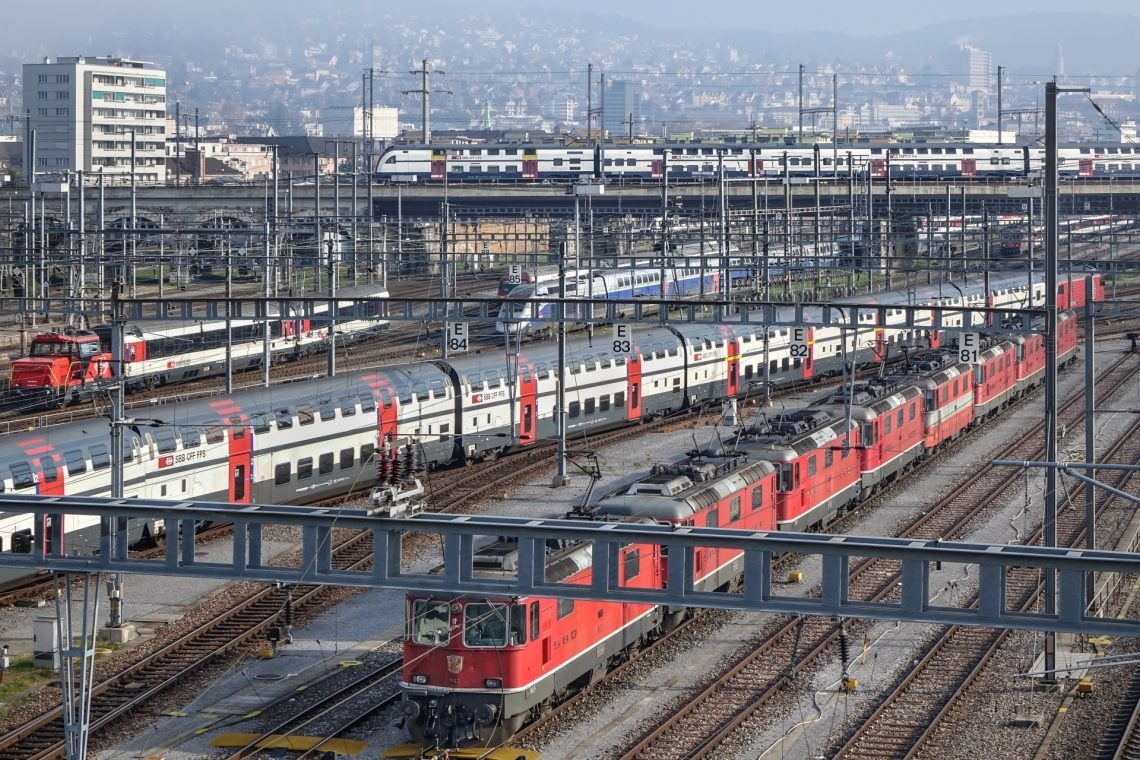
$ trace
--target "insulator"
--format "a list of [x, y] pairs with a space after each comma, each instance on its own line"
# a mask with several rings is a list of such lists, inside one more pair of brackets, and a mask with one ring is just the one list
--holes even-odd
[[849, 658], [849, 646], [847, 633], [846, 629], [841, 628], [839, 638], [841, 661], [845, 674]]
[[405, 474], [404, 472], [405, 479], [413, 477], [418, 468], [415, 447], [409, 443], [406, 447]]
[[391, 479], [391, 464], [386, 452], [381, 452], [377, 462], [378, 482], [382, 485], [388, 485]]

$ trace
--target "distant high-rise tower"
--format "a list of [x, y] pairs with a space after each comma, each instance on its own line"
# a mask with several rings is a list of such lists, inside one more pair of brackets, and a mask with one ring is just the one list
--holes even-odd
[[966, 65], [967, 85], [969, 91], [989, 95], [994, 86], [993, 80], [995, 76], [991, 53], [965, 44], [962, 48], [965, 58]]
[[1058, 76], [1065, 76], [1065, 64], [1063, 47], [1058, 42], [1057, 51], [1057, 72]]
[[33, 171], [38, 175], [62, 175], [79, 170], [125, 181], [132, 172], [132, 138], [134, 143], [134, 172], [138, 182], [165, 183], [166, 72], [152, 64], [111, 57], [81, 57], [60, 58], [23, 66], [23, 102], [35, 139], [35, 157], [28, 155], [32, 146], [25, 147], [25, 167], [30, 180]]
[[602, 105], [603, 111], [602, 129], [614, 137], [628, 136], [630, 132], [630, 118], [634, 123], [632, 130], [635, 135], [641, 133], [641, 122], [640, 89], [636, 82], [617, 80], [606, 80], [605, 91]]

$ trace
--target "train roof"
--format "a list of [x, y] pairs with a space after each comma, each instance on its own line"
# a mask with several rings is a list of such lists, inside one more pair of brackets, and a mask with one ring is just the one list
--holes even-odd
[[841, 437], [848, 431], [855, 429], [856, 423], [835, 416], [826, 410], [817, 408], [806, 408], [778, 415], [753, 418], [752, 422], [744, 427], [736, 440], [725, 444], [725, 448], [735, 447], [736, 450], [749, 453], [752, 457], [774, 462], [787, 461], [819, 448]]
[[708, 507], [773, 473], [775, 469], [770, 462], [762, 460], [751, 461], [745, 456], [731, 456], [715, 457], [703, 456], [672, 464], [658, 464], [646, 475], [602, 498], [594, 506], [598, 514], [609, 517], [643, 517], [659, 522], [676, 522], [686, 520]]

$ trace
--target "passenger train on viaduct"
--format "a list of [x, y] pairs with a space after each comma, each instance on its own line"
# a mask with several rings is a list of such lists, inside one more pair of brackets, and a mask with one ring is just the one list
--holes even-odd
[[[1045, 167], [1044, 147], [1037, 145], [1008, 145], [961, 143], [909, 143], [833, 145], [795, 145], [694, 142], [656, 145], [644, 144], [569, 145], [550, 143], [483, 143], [440, 145], [395, 144], [385, 149], [375, 161], [374, 176], [378, 181], [459, 182], [522, 182], [606, 180], [656, 182], [714, 179], [722, 173], [729, 179], [799, 177], [857, 174], [885, 179], [888, 172], [895, 179], [951, 179], [960, 181], [1038, 177]], [[1065, 178], [1140, 178], [1140, 145], [1099, 143], [1063, 145], [1058, 147], [1058, 173]]]

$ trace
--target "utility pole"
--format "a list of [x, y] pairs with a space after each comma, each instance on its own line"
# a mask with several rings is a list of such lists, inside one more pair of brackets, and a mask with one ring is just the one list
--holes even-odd
[[587, 77], [587, 108], [586, 112], [587, 128], [587, 141], [592, 141], [592, 128], [594, 111], [592, 105], [593, 64], [588, 62]]
[[798, 136], [797, 144], [802, 144], [803, 140], [803, 77], [805, 69], [805, 65], [799, 63], [798, 70], [798, 107], [799, 113]]
[[999, 65], [997, 68], [997, 114], [998, 144], [1002, 145], [1003, 140], [1002, 135], [1002, 96], [1003, 74], [1005, 67]]
[[438, 70], [428, 71], [429, 59], [423, 59], [420, 71], [413, 70], [408, 73], [414, 75], [418, 73], [421, 77], [421, 88], [412, 90], [403, 90], [401, 94], [412, 94], [419, 95], [422, 99], [422, 127], [424, 144], [430, 144], [431, 140], [429, 116], [430, 112], [430, 93], [435, 92], [441, 94], [452, 94], [451, 90], [429, 90], [429, 73], [444, 75], [444, 71]]

